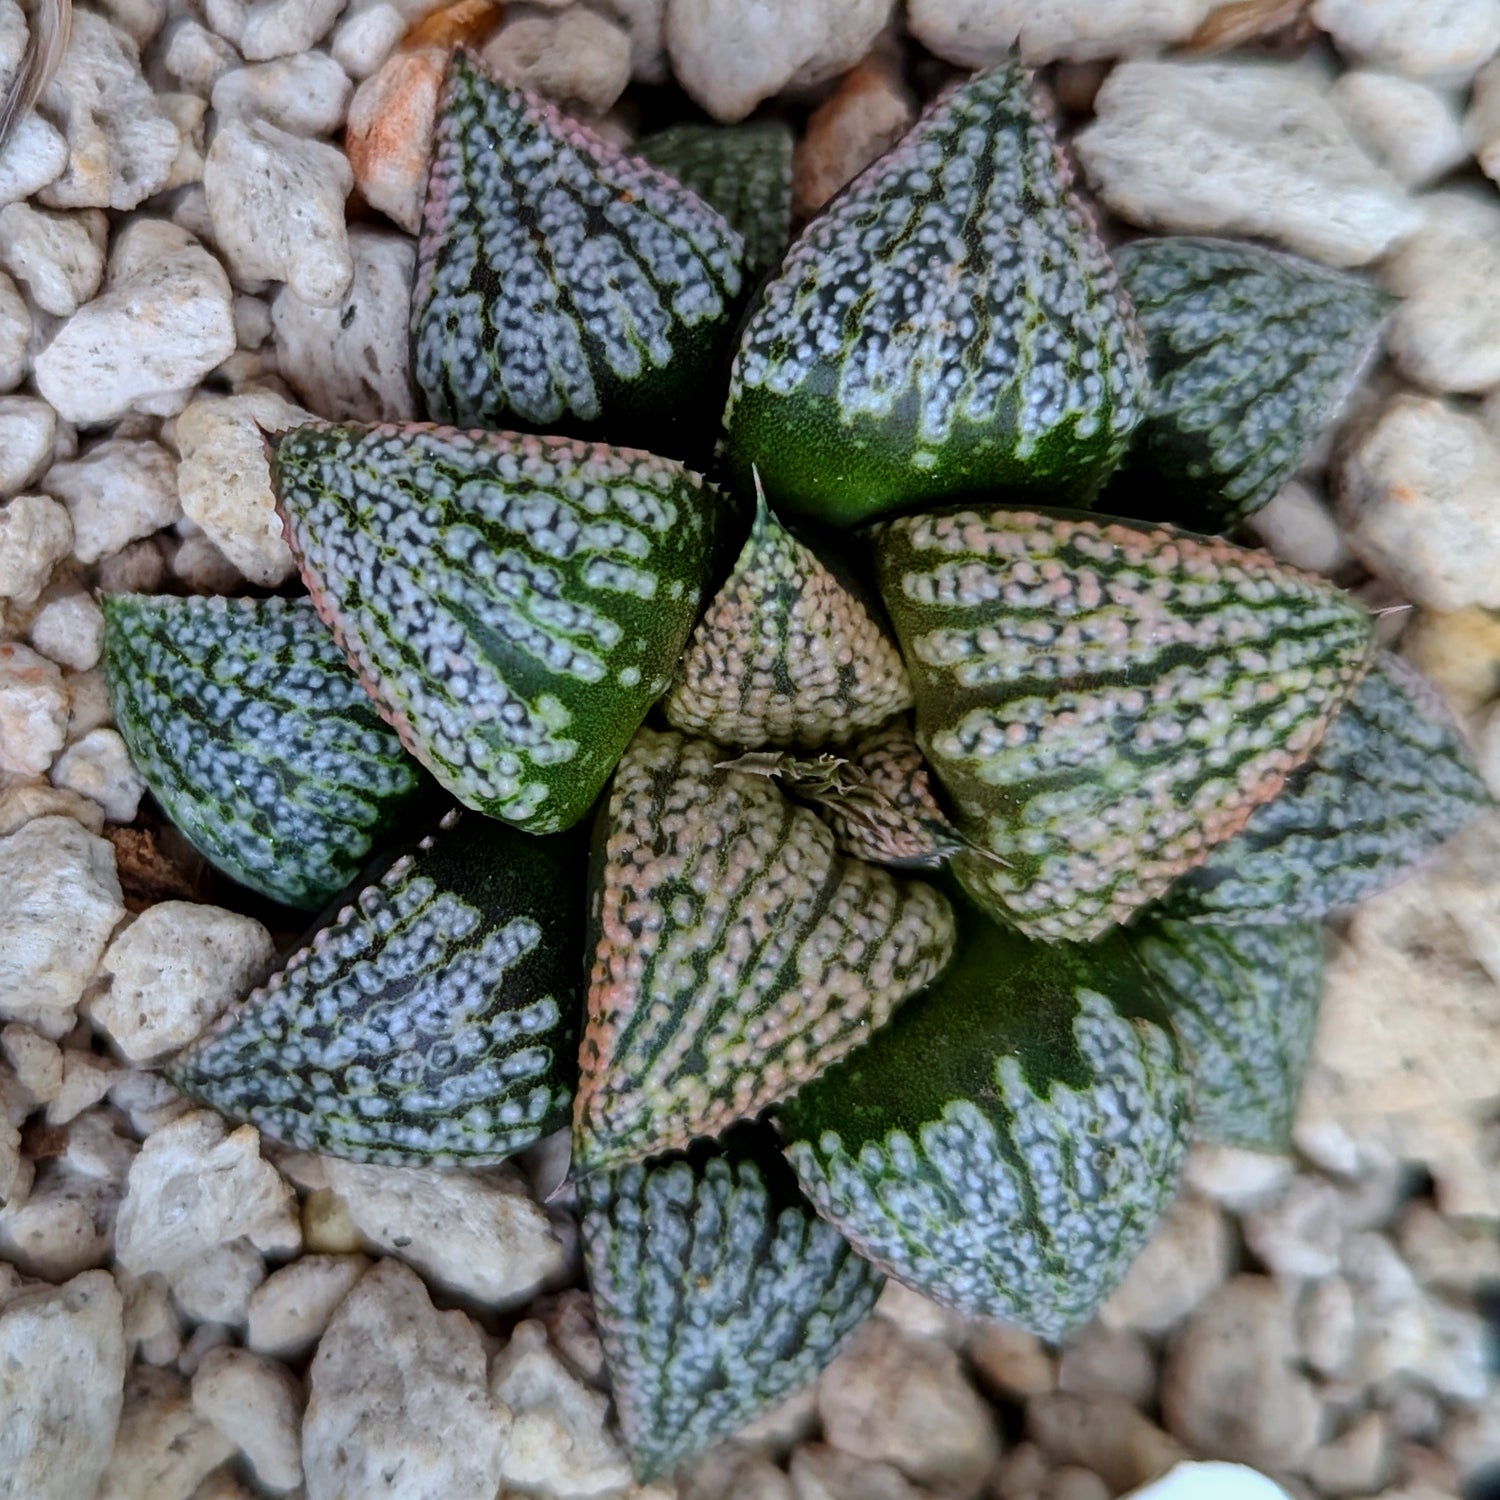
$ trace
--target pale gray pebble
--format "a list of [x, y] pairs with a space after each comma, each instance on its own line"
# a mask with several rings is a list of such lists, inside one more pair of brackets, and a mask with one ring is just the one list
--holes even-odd
[[1365, 0], [1315, 0], [1311, 10], [1312, 19], [1329, 34], [1342, 54], [1353, 60], [1439, 83], [1462, 87], [1500, 48], [1500, 8], [1490, 0]]
[[235, 1452], [233, 1446], [210, 1422], [195, 1412], [187, 1383], [176, 1371], [139, 1364], [129, 1372], [113, 1455], [95, 1500], [191, 1500], [199, 1483]]
[[352, 83], [337, 62], [326, 53], [317, 50], [225, 71], [213, 83], [211, 104], [220, 119], [259, 117], [294, 136], [326, 136], [337, 130], [343, 122], [352, 93]]
[[206, 96], [210, 93], [217, 78], [238, 65], [240, 58], [235, 48], [191, 15], [183, 15], [172, 23], [162, 55], [163, 65], [168, 74], [186, 87]]
[[388, 0], [374, 0], [374, 3], [357, 4], [351, 7], [335, 28], [330, 46], [331, 54], [352, 80], [359, 81], [375, 72], [390, 54], [406, 32], [407, 22], [399, 8]]
[[600, 13], [578, 5], [554, 14], [521, 13], [509, 18], [482, 51], [483, 60], [498, 77], [534, 90], [574, 113], [599, 116], [612, 107], [629, 82], [631, 74], [631, 45], [629, 36], [619, 25]]
[[[98, 663], [101, 654], [104, 626], [102, 611], [89, 592], [76, 584], [53, 586], [44, 594], [27, 630], [27, 639], [34, 648], [62, 667], [77, 671], [86, 671]], [[131, 821], [130, 816], [117, 821]]]
[[340, 1305], [321, 1340], [308, 1374], [309, 1401], [301, 1435], [307, 1500], [335, 1500], [378, 1493], [393, 1464], [403, 1477], [403, 1500], [495, 1500], [511, 1426], [510, 1414], [489, 1395], [485, 1353], [478, 1329], [462, 1311], [436, 1312], [419, 1277], [395, 1260], [384, 1260], [367, 1272]]
[[112, 1232], [120, 1200], [119, 1183], [90, 1176], [54, 1159], [39, 1162], [29, 1196], [20, 1204], [0, 1209], [0, 1260], [7, 1261], [25, 1273], [57, 1283], [105, 1264], [109, 1256]]
[[116, 236], [102, 294], [82, 306], [56, 333], [35, 361], [36, 387], [66, 421], [91, 425], [118, 419], [131, 410], [156, 415], [174, 414], [185, 406], [195, 384], [235, 350], [232, 298], [224, 268], [188, 232], [166, 221], [138, 218]]
[[250, 61], [260, 61], [305, 51], [316, 45], [331, 28], [345, 7], [346, 0], [207, 0], [206, 15], [210, 26], [220, 35], [238, 47], [243, 56]]
[[97, 292], [103, 278], [108, 222], [103, 212], [96, 209], [65, 213], [34, 209], [28, 204], [12, 203], [0, 211], [0, 262], [18, 282], [25, 283], [36, 306], [55, 317], [68, 317]]
[[[0, 498], [17, 495], [41, 475], [52, 458], [57, 426], [56, 414], [49, 404], [37, 397], [17, 395], [0, 397]], [[0, 594], [9, 592], [0, 582]], [[0, 572], [5, 572], [5, 564], [0, 562]]]
[[1164, 233], [1257, 235], [1334, 266], [1358, 266], [1378, 257], [1421, 225], [1422, 211], [1398, 181], [1364, 154], [1316, 82], [1292, 67], [1245, 61], [1129, 61], [1117, 65], [1097, 95], [1095, 119], [1076, 137], [1076, 148], [1090, 182], [1111, 209], [1133, 224]]
[[0, 1301], [0, 1412], [4, 1412], [5, 1487], [10, 1494], [30, 1500], [75, 1500], [94, 1493], [108, 1465], [122, 1408], [127, 1359], [120, 1293], [107, 1271], [87, 1271], [61, 1285], [32, 1287]]
[[[0, 392], [12, 390], [21, 380], [29, 367], [31, 342], [33, 330], [31, 314], [19, 290], [8, 275], [0, 273]], [[4, 157], [0, 156], [0, 167]]]
[[305, 1402], [300, 1382], [285, 1367], [243, 1349], [224, 1347], [208, 1353], [192, 1378], [192, 1403], [199, 1415], [207, 1418], [244, 1455], [261, 1486], [279, 1495], [296, 1487], [302, 1479], [300, 1426]]
[[1462, 164], [1470, 152], [1465, 139], [1465, 123], [1455, 95], [1414, 79], [1372, 69], [1352, 69], [1334, 81], [1328, 96], [1355, 136], [1377, 161], [1410, 189], [1425, 186]]
[[297, 1361], [313, 1349], [341, 1303], [373, 1263], [367, 1255], [357, 1254], [308, 1254], [275, 1271], [253, 1291], [249, 1299], [247, 1345], [257, 1353], [283, 1361]]
[[176, 480], [176, 462], [163, 446], [153, 441], [115, 437], [106, 439], [75, 460], [53, 465], [44, 482], [47, 491], [67, 505], [72, 523], [74, 555], [83, 563], [94, 563], [176, 521], [180, 517]]
[[310, 411], [333, 420], [409, 421], [417, 414], [410, 375], [410, 340], [408, 335], [415, 243], [405, 235], [357, 226], [348, 235], [353, 268], [353, 282], [339, 304], [324, 307], [308, 302], [291, 286], [282, 287], [272, 302], [271, 313], [278, 362], [295, 393]]
[[21, 1020], [49, 1037], [62, 1037], [73, 1025], [75, 1008], [94, 972], [114, 927], [125, 914], [112, 846], [66, 816], [38, 817], [0, 841], [0, 887], [8, 896], [0, 911], [0, 1018]]
[[763, 100], [786, 89], [808, 89], [850, 68], [867, 53], [893, 12], [892, 0], [828, 0], [822, 5], [807, 5], [804, 0], [673, 0], [666, 10], [664, 36], [674, 73], [684, 89], [711, 114], [723, 121], [741, 120]]
[[70, 43], [41, 102], [47, 113], [63, 122], [69, 150], [67, 169], [41, 189], [41, 201], [52, 208], [131, 209], [166, 186], [181, 145], [178, 131], [141, 73], [137, 42], [97, 13], [75, 6]]
[[242, 286], [262, 280], [285, 281], [307, 302], [322, 307], [336, 307], [348, 291], [354, 275], [343, 204], [354, 183], [347, 157], [333, 147], [293, 135], [261, 119], [230, 119], [222, 124], [208, 153], [203, 180], [215, 241]]
[[[25, 608], [35, 603], [43, 591], [55, 565], [70, 554], [73, 543], [73, 527], [67, 509], [53, 498], [37, 495], [19, 495], [0, 509], [0, 598]], [[6, 422], [7, 413], [0, 409], [0, 437], [15, 429]], [[22, 462], [26, 453], [23, 427], [16, 459]]]

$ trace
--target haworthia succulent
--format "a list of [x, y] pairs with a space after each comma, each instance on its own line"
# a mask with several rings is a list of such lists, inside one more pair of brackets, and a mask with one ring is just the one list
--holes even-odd
[[441, 826], [318, 926], [272, 978], [216, 1024], [173, 1065], [170, 1077], [186, 1092], [235, 1119], [250, 1121], [275, 1140], [355, 1160], [440, 1165], [495, 1163], [567, 1122], [575, 1073], [583, 871], [572, 841], [534, 839], [470, 814], [450, 812]]
[[104, 596], [105, 617], [104, 668], [114, 718], [138, 768], [167, 815], [212, 863], [245, 886], [282, 903], [309, 909], [323, 905], [355, 877], [378, 838], [390, 829], [418, 788], [420, 772], [378, 715], [308, 600]]
[[652, 165], [624, 154], [547, 101], [490, 77], [473, 55], [461, 49], [453, 55], [440, 102], [419, 247], [412, 310], [414, 375], [433, 417], [467, 427], [566, 429], [641, 444], [645, 433], [700, 410], [703, 393], [716, 388], [743, 281], [741, 237], [717, 211]]
[[779, 121], [758, 121], [732, 125], [688, 123], [675, 125], [636, 142], [637, 153], [687, 186], [719, 211], [743, 238], [746, 271], [754, 278], [778, 263], [790, 240], [794, 138], [790, 127]]
[[1131, 931], [1134, 949], [1163, 989], [1193, 1085], [1193, 1135], [1206, 1141], [1274, 1152], [1288, 1151], [1303, 1073], [1310, 1058], [1324, 969], [1324, 939], [1321, 927], [1310, 923], [1231, 925], [1152, 920]]
[[903, 1008], [888, 1028], [777, 1109], [778, 1124], [805, 1193], [861, 1254], [896, 1279], [965, 1314], [1003, 1319], [1055, 1340], [1085, 1321], [1122, 1276], [1173, 1195], [1184, 1150], [1188, 1095], [1161, 996], [1118, 933], [1091, 947], [1037, 944], [978, 917], [964, 917], [958, 959], [932, 989]]
[[1274, 801], [1256, 810], [1240, 834], [1219, 846], [1172, 889], [1166, 903], [1173, 916], [1256, 923], [1317, 921], [1340, 908], [1350, 906], [1398, 881], [1492, 800], [1461, 731], [1437, 691], [1400, 658], [1382, 652], [1313, 755]]
[[961, 493], [1000, 488], [1084, 496], [1115, 465], [1139, 416], [1145, 377], [1144, 347], [1109, 257], [1070, 185], [1070, 175], [1024, 69], [1007, 61], [942, 95], [895, 148], [857, 179], [796, 241], [747, 322], [731, 375], [724, 448], [730, 472], [746, 489], [754, 465], [773, 504], [843, 526]]
[[622, 1430], [639, 1477], [647, 1481], [730, 1433], [815, 1377], [869, 1312], [884, 1280], [806, 1203], [765, 1127], [737, 1129], [721, 1146], [585, 1177], [579, 1186], [586, 1268]]
[[1183, 237], [1134, 242], [1121, 248], [1114, 257], [1147, 336], [1152, 386], [1146, 414], [1119, 482], [1135, 514], [1160, 515], [1199, 531], [1229, 530], [1271, 499], [1335, 417], [1377, 344], [1381, 324], [1395, 300], [1367, 279], [1286, 254], [1239, 242]]
[[1086, 940], [1129, 917], [1241, 828], [1310, 754], [1365, 667], [1371, 623], [1361, 606], [1320, 579], [1282, 567], [1268, 555], [1158, 527], [1059, 513], [998, 510], [906, 518], [877, 527], [877, 562], [882, 590], [915, 684], [917, 738], [948, 795], [959, 831], [987, 852], [958, 854], [952, 867], [978, 901], [1035, 937]]
[[880, 864], [906, 868], [939, 868], [965, 845], [938, 802], [918, 743], [906, 719], [902, 716], [859, 737], [848, 747], [849, 761], [863, 783], [814, 800], [843, 851]]
[[810, 748], [841, 743], [912, 705], [911, 686], [896, 647], [858, 599], [774, 517], [762, 499], [750, 535], [732, 571], [692, 635], [676, 682], [662, 708], [672, 726], [739, 747], [798, 744]]
[[333, 628], [369, 691], [414, 755], [464, 804], [537, 833], [565, 829], [585, 816], [648, 707], [665, 690], [716, 570], [729, 511], [696, 475], [663, 458], [557, 438], [461, 432], [429, 426], [338, 427], [318, 422], [280, 437], [271, 467], [287, 535], [320, 612]]
[[676, 1149], [756, 1113], [805, 1082], [883, 1025], [899, 1003], [931, 980], [951, 956], [954, 932], [950, 905], [935, 889], [836, 854], [832, 832], [811, 812], [793, 804], [767, 778], [719, 768], [722, 751], [710, 742], [642, 729], [618, 766], [601, 829], [591, 920], [592, 967], [575, 1118], [575, 1168], [589, 1172]]

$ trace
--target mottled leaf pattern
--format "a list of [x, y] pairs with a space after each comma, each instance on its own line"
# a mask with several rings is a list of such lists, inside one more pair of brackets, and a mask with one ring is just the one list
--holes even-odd
[[810, 748], [842, 743], [912, 705], [910, 682], [897, 649], [863, 605], [804, 544], [791, 535], [761, 500], [751, 534], [733, 569], [692, 635], [678, 678], [662, 709], [672, 726], [734, 746], [798, 745]]
[[565, 829], [585, 816], [648, 707], [665, 690], [719, 561], [720, 532], [729, 516], [718, 497], [682, 466], [647, 454], [555, 438], [469, 433], [426, 425], [363, 427], [309, 424], [279, 438], [272, 469], [288, 537], [321, 615], [332, 626], [371, 695], [412, 752], [464, 804], [540, 834]]
[[1336, 416], [1376, 346], [1381, 325], [1395, 300], [1373, 283], [1355, 274], [1248, 243], [1181, 237], [1133, 242], [1115, 253], [1120, 272], [1147, 336], [1152, 387], [1146, 413], [1120, 481], [1132, 514], [1159, 515], [1200, 531], [1229, 530], [1269, 501], [1303, 461], [1309, 449]]
[[268, 981], [195, 1043], [173, 1066], [170, 1076], [184, 1091], [235, 1119], [249, 1121], [275, 1140], [356, 1160], [441, 1165], [494, 1163], [567, 1123], [576, 1068], [582, 868], [569, 842], [532, 839], [471, 814], [450, 812], [440, 827], [322, 923]]
[[837, 854], [832, 833], [813, 813], [792, 803], [765, 777], [717, 768], [723, 752], [709, 742], [642, 729], [617, 769], [603, 823], [591, 920], [593, 962], [575, 1120], [575, 1167], [586, 1172], [638, 1160], [720, 1131], [790, 1093], [884, 1024], [898, 1004], [932, 979], [950, 958], [954, 935], [951, 909], [938, 891]]
[[168, 816], [204, 856], [233, 879], [274, 900], [309, 909], [323, 905], [354, 878], [378, 838], [390, 829], [417, 789], [420, 773], [376, 711], [308, 601], [105, 595], [104, 667], [113, 715], [135, 763]]
[[1174, 1195], [1183, 1152], [1188, 1096], [1160, 995], [1118, 933], [1090, 948], [1035, 943], [976, 916], [965, 919], [958, 959], [929, 992], [904, 1006], [889, 1027], [777, 1109], [778, 1124], [803, 1190], [864, 1257], [896, 1279], [965, 1314], [1013, 1322], [1055, 1341], [1086, 1321], [1122, 1276]]
[[1313, 921], [1358, 902], [1398, 881], [1492, 801], [1461, 730], [1436, 690], [1400, 658], [1383, 652], [1333, 723], [1312, 757], [1274, 801], [1256, 810], [1241, 833], [1213, 851], [1207, 861], [1183, 877], [1168, 896], [1172, 916], [1261, 923]]
[[1302, 1078], [1311, 1054], [1324, 970], [1323, 930], [1310, 923], [1227, 925], [1155, 920], [1131, 931], [1136, 951], [1162, 987], [1189, 1071], [1193, 1100], [1193, 1133], [1201, 1140], [1273, 1152], [1288, 1152]]
[[646, 1481], [725, 1436], [815, 1377], [869, 1312], [884, 1280], [832, 1227], [820, 1221], [801, 1194], [764, 1127], [738, 1129], [719, 1147], [591, 1175], [580, 1183], [586, 1268], [620, 1422], [639, 1477]]
[[672, 126], [636, 142], [637, 153], [687, 186], [720, 212], [743, 237], [746, 273], [758, 277], [779, 261], [790, 240], [794, 140], [791, 128], [781, 121], [757, 121], [730, 125], [686, 123]]
[[1245, 825], [1255, 807], [1277, 795], [1289, 773], [1306, 760], [1364, 669], [1371, 623], [1359, 605], [1320, 579], [1282, 567], [1266, 554], [1154, 527], [1067, 514], [996, 510], [903, 519], [877, 527], [877, 564], [883, 593], [917, 691], [917, 738], [949, 797], [959, 830], [994, 858], [963, 852], [952, 867], [977, 901], [1036, 937], [1085, 940], [1128, 918]]
[[717, 211], [655, 167], [625, 154], [539, 97], [491, 78], [474, 55], [461, 49], [453, 55], [440, 103], [420, 239], [412, 311], [414, 376], [433, 417], [466, 427], [566, 429], [638, 444], [646, 425], [654, 432], [720, 385], [720, 369], [743, 281], [741, 237]]
[[1007, 61], [941, 95], [895, 148], [861, 175], [795, 242], [749, 319], [733, 366], [724, 448], [734, 481], [748, 490], [751, 467], [757, 467], [773, 505], [845, 526], [952, 495], [998, 487], [1083, 496], [1116, 464], [1139, 417], [1145, 381], [1144, 345], [1105, 248], [1070, 185], [1070, 174], [1024, 69]]

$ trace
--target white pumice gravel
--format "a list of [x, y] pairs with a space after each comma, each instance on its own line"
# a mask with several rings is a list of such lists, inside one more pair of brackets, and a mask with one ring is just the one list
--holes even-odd
[[[314, 1159], [193, 1106], [157, 1070], [260, 980], [295, 934], [286, 915], [141, 883], [172, 850], [113, 720], [100, 661], [102, 592], [290, 592], [296, 573], [271, 493], [263, 439], [314, 416], [379, 422], [420, 416], [409, 369], [410, 286], [443, 52], [402, 43], [442, 0], [112, 0], [78, 7], [59, 75], [0, 152], [0, 1496], [42, 1500], [580, 1500], [1478, 1500], [1500, 1457], [1491, 1293], [1500, 1267], [1500, 820], [1483, 819], [1410, 882], [1364, 905], [1336, 929], [1311, 1081], [1285, 1155], [1195, 1146], [1178, 1200], [1099, 1317], [1062, 1349], [1006, 1325], [972, 1323], [896, 1285], [819, 1383], [664, 1480], [631, 1481], [569, 1214], [516, 1168], [444, 1173]], [[642, 121], [633, 84], [671, 85], [721, 121], [768, 109], [810, 122], [798, 160], [799, 208], [811, 213], [947, 78], [1018, 45], [1033, 65], [1057, 64], [1069, 143], [1113, 235], [1190, 232], [1252, 237], [1373, 276], [1397, 297], [1385, 353], [1333, 434], [1251, 527], [1279, 558], [1344, 581], [1388, 613], [1381, 628], [1449, 693], [1500, 786], [1500, 0], [1311, 0], [1307, 5], [1180, 0], [543, 0], [506, 7], [466, 2], [501, 23], [481, 43], [492, 62], [627, 137]], [[0, 84], [21, 61], [29, 6], [0, 0]], [[1266, 44], [1205, 56], [1216, 33], [1260, 26]]]

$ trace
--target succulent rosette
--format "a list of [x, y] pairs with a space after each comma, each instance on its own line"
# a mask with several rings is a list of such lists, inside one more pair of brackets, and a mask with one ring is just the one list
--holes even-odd
[[[1161, 240], [1110, 256], [1072, 182], [1031, 77], [1010, 60], [953, 87], [788, 245], [790, 138], [782, 126], [678, 127], [626, 153], [457, 52], [442, 96], [413, 296], [414, 371], [432, 421], [375, 427], [317, 421], [275, 440], [271, 474], [307, 601], [112, 604], [107, 664], [122, 730], [165, 811], [228, 874], [284, 899], [335, 899], [277, 972], [171, 1064], [189, 1094], [304, 1149], [443, 1167], [492, 1163], [568, 1125], [586, 1260], [624, 1433], [643, 1478], [665, 1471], [818, 1373], [891, 1276], [964, 1313], [1005, 1318], [1059, 1339], [1091, 1315], [1155, 1226], [1192, 1136], [1274, 1148], [1286, 1138], [1319, 1001], [1323, 916], [1398, 878], [1486, 800], [1460, 733], [1409, 669], [1372, 651], [1372, 618], [1351, 595], [1217, 532], [1259, 505], [1317, 439], [1377, 338], [1385, 300], [1361, 281], [1246, 244]], [[419, 765], [456, 803], [435, 827], [409, 828]]]

